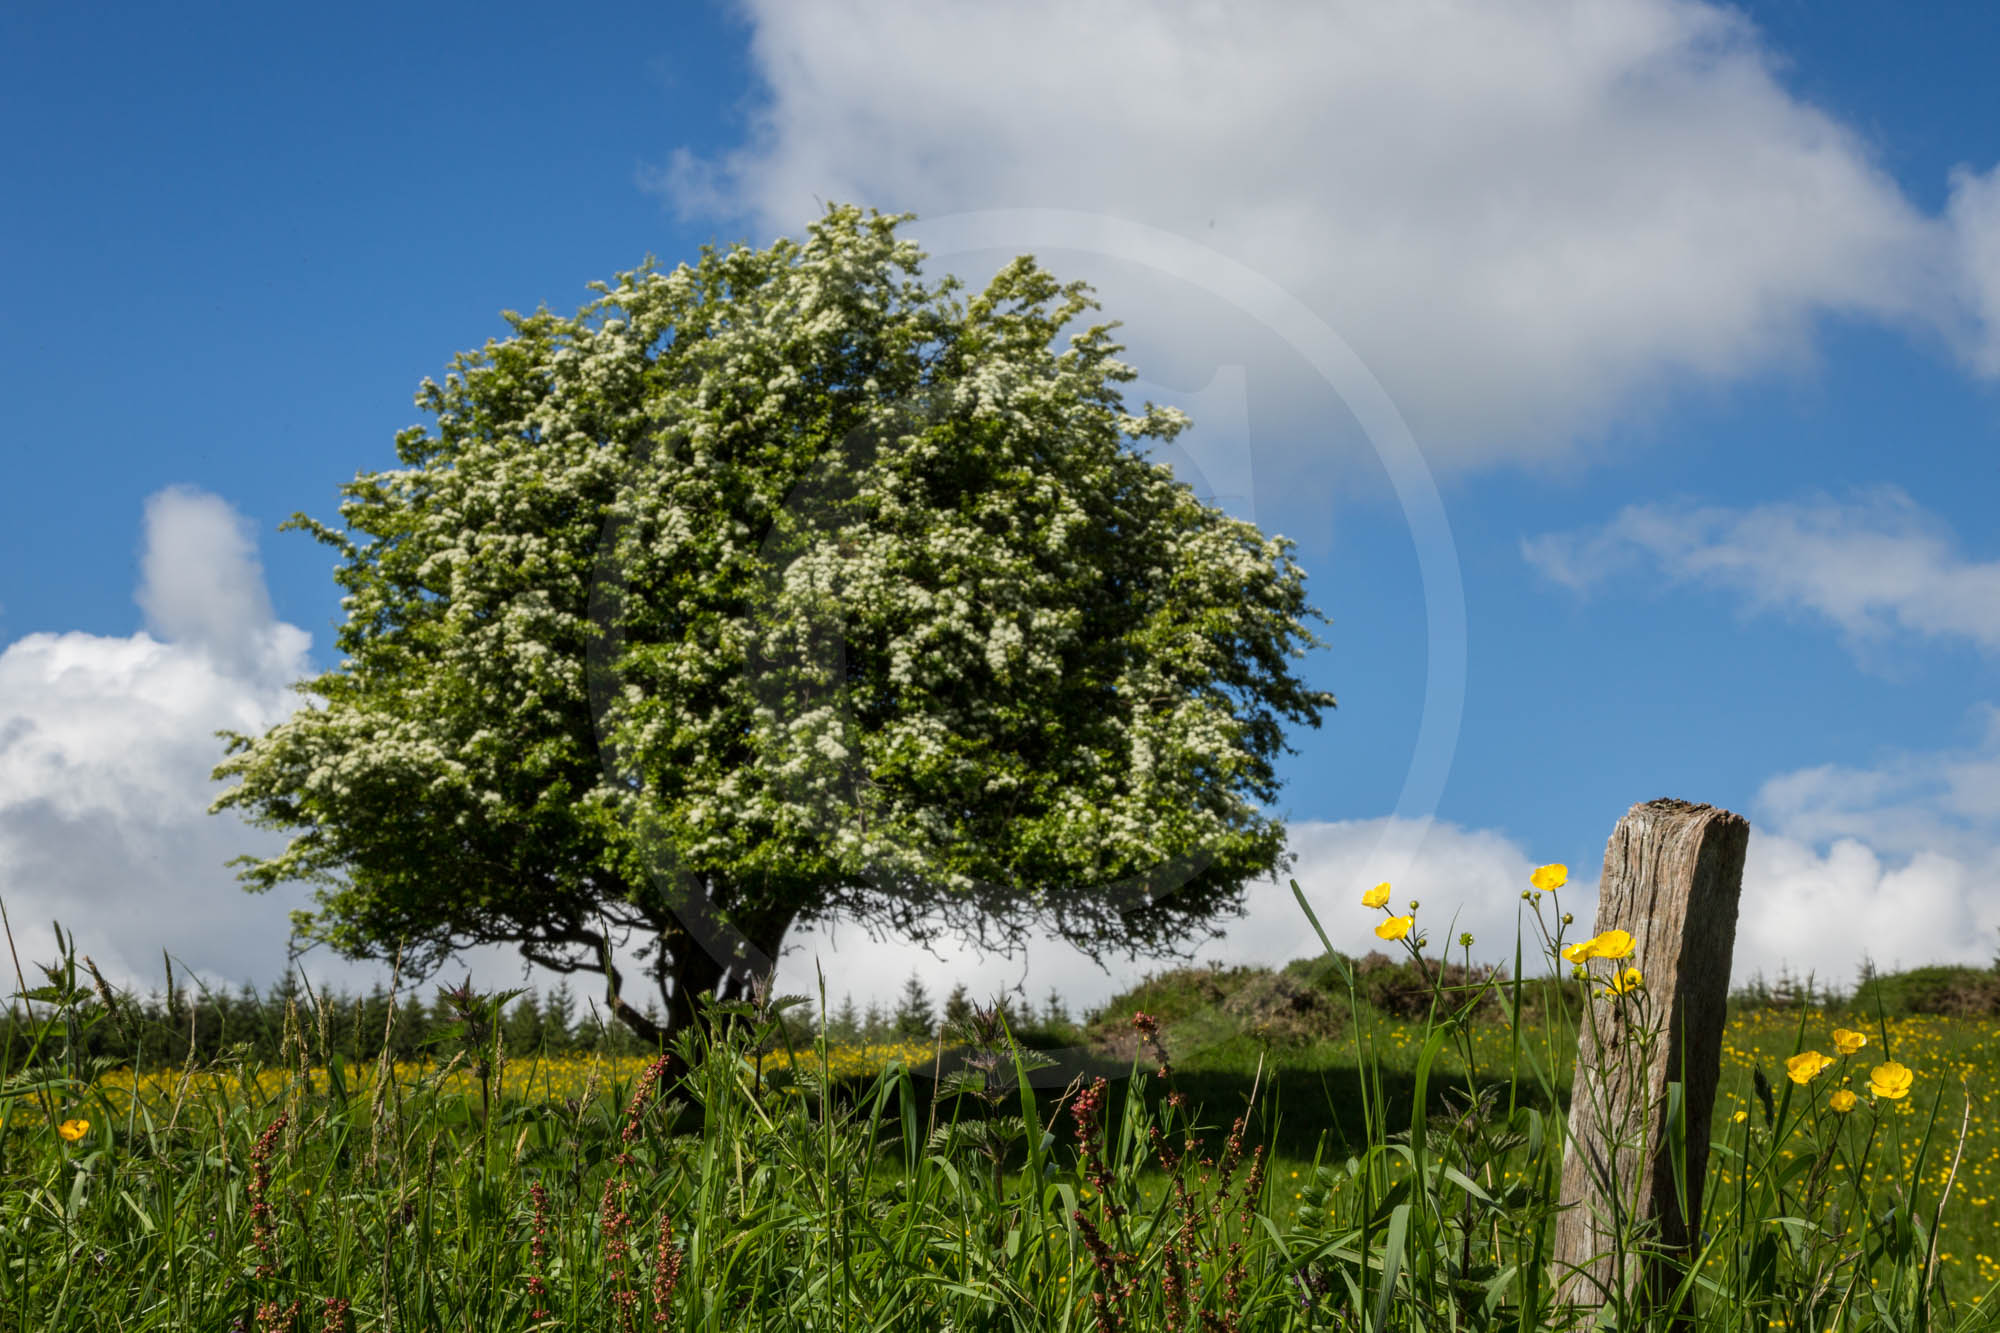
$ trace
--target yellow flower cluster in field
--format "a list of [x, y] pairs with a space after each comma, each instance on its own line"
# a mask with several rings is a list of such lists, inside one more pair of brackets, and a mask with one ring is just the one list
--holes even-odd
[[[1836, 1026], [1830, 1042], [1841, 1056], [1852, 1056], [1882, 1040], [1894, 1056], [1863, 1074], [1858, 1070], [1827, 1098], [1827, 1108], [1844, 1116], [1862, 1106], [1860, 1093], [1871, 1094], [1881, 1115], [1913, 1117], [1900, 1157], [1887, 1168], [1913, 1174], [1920, 1165], [1917, 1153], [1930, 1100], [1940, 1081], [1946, 1086], [1937, 1134], [1945, 1145], [1934, 1144], [1922, 1161], [1921, 1192], [1934, 1201], [1949, 1175], [1958, 1122], [1959, 1095], [1970, 1099], [1968, 1137], [1952, 1195], [1957, 1224], [1948, 1219], [1939, 1229], [1947, 1250], [1953, 1230], [1970, 1225], [1975, 1237], [1961, 1258], [1980, 1282], [2000, 1281], [2000, 1255], [1984, 1239], [2000, 1232], [2000, 1133], [1996, 1133], [1996, 1098], [1989, 1072], [2000, 1065], [2000, 1026], [1939, 1016], [1915, 1016], [1870, 1023], [1873, 1034]], [[1719, 1109], [1734, 1108], [1731, 1120], [1747, 1121], [1753, 1106], [1748, 1086], [1753, 1068], [1785, 1065], [1788, 1075], [1801, 1024], [1796, 1010], [1751, 1012], [1732, 1017], [1725, 1030], [1722, 1075], [1724, 1093]], [[1718, 1182], [1732, 1184], [1736, 1175], [1726, 1159], [1714, 1165]], [[1779, 1151], [1787, 1159], [1811, 1148], [1787, 1146]], [[1833, 1062], [1817, 1056], [1815, 1077]], [[1808, 1013], [1807, 1026], [1816, 1027], [1822, 1015]]]
[[[112, 1106], [123, 1109], [135, 1094], [143, 1105], [159, 1107], [179, 1097], [196, 1102], [216, 1093], [254, 1105], [270, 1104], [287, 1094], [298, 1074], [294, 1069], [273, 1066], [252, 1070], [225, 1067], [193, 1072], [162, 1070], [135, 1075], [131, 1070], [110, 1071], [96, 1085]], [[575, 1055], [506, 1060], [495, 1082], [508, 1095], [556, 1101], [581, 1097], [594, 1086], [600, 1092], [640, 1077], [651, 1057]], [[899, 1042], [827, 1049], [826, 1072], [834, 1078], [873, 1077], [894, 1061], [913, 1069], [929, 1069], [940, 1056], [936, 1043]], [[433, 1085], [440, 1095], [478, 1097], [479, 1082], [474, 1071], [462, 1062], [447, 1072], [436, 1063], [404, 1061], [391, 1065], [392, 1077], [407, 1089]], [[766, 1080], [792, 1066], [791, 1054], [783, 1048], [745, 1057], [746, 1075], [758, 1069]], [[371, 1095], [379, 1067], [373, 1062], [346, 1066], [343, 1077], [350, 1096]], [[321, 1065], [307, 1070], [305, 1091], [319, 1095], [331, 1090], [329, 1071]], [[798, 1049], [798, 1063], [807, 1070], [819, 1069], [818, 1055], [810, 1046]]]

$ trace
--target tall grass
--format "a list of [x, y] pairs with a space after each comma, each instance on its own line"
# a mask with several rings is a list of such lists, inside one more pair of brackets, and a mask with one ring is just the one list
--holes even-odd
[[[25, 1059], [0, 1069], [0, 1330], [1988, 1329], [1995, 1304], [1942, 1255], [1936, 1223], [1957, 1180], [1972, 1103], [1940, 1067], [1901, 1091], [1869, 1068], [1899, 1053], [1878, 1023], [1867, 1055], [1785, 1078], [1736, 1118], [1726, 1103], [1692, 1252], [1661, 1252], [1641, 1210], [1611, 1217], [1614, 1250], [1647, 1257], [1661, 1285], [1587, 1303], [1551, 1268], [1567, 1117], [1564, 1077], [1579, 1025], [1645, 1015], [1644, 985], [1602, 996], [1558, 975], [1527, 977], [1527, 958], [1560, 955], [1564, 920], [1551, 897], [1526, 913], [1512, 973], [1449, 986], [1440, 967], [1425, 1014], [1404, 1030], [1364, 1014], [1365, 998], [1345, 971], [1348, 1059], [1336, 1072], [1360, 1115], [1319, 1137], [1311, 1161], [1273, 1166], [1283, 1113], [1264, 1103], [1285, 1070], [1259, 1064], [1247, 1097], [1205, 1106], [1188, 1093], [1212, 1085], [1176, 1068], [1172, 1032], [1148, 1014], [1133, 1015], [1139, 1054], [1110, 1074], [1080, 1064], [1064, 1086], [1049, 1084], [1049, 1058], [1014, 1041], [1003, 1012], [977, 1009], [961, 1039], [852, 1071], [823, 1035], [801, 1047], [782, 1019], [797, 997], [706, 1007], [705, 1022], [643, 1066], [548, 1061], [506, 1051], [497, 994], [449, 993], [457, 1017], [430, 1064], [340, 1059], [309, 989], [286, 1025], [282, 1059], [264, 1068], [245, 1055], [139, 1078], [83, 1056], [90, 1028], [125, 1012], [68, 937], [14, 1003], [31, 1036]], [[1827, 1045], [1802, 1009], [1790, 1049]], [[1475, 1024], [1501, 1006], [1506, 1041], [1477, 1037]], [[1584, 960], [1598, 991], [1619, 974]]]

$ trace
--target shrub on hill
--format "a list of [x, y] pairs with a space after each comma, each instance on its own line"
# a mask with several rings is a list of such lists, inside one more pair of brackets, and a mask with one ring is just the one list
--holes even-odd
[[[1131, 1059], [1140, 1044], [1130, 1022], [1135, 1011], [1153, 1015], [1172, 1038], [1176, 1031], [1200, 1041], [1214, 1040], [1232, 1029], [1269, 1045], [1294, 1048], [1340, 1037], [1348, 1024], [1348, 998], [1338, 965], [1324, 954], [1295, 960], [1276, 973], [1262, 967], [1209, 965], [1174, 969], [1151, 976], [1091, 1014], [1082, 1030], [1084, 1042], [1111, 1059]], [[1375, 950], [1359, 959], [1342, 957], [1353, 968], [1363, 1002], [1390, 1017], [1419, 1020], [1429, 1012], [1440, 963], [1427, 959], [1422, 965]], [[1443, 1004], [1453, 1007], [1490, 980], [1504, 980], [1503, 970], [1492, 966], [1443, 963], [1442, 968]], [[1476, 1013], [1497, 1020], [1505, 1014], [1506, 997], [1498, 987], [1483, 998]], [[1530, 1008], [1540, 999], [1539, 986], [1523, 995]]]
[[1873, 1017], [1878, 1011], [1887, 1016], [1938, 1015], [1961, 1017], [2000, 1016], [2000, 971], [1969, 966], [1935, 965], [1894, 973], [1865, 975], [1848, 1005], [1852, 1011]]
[[1274, 1046], [1299, 1047], [1338, 1037], [1344, 1028], [1344, 1012], [1323, 988], [1310, 985], [1289, 974], [1261, 972], [1237, 989], [1222, 1003], [1222, 1008], [1257, 1040]]
[[1202, 966], [1179, 968], [1146, 977], [1138, 986], [1115, 997], [1094, 1013], [1084, 1029], [1085, 1040], [1094, 1049], [1113, 1059], [1130, 1059], [1140, 1046], [1131, 1022], [1133, 1014], [1141, 1011], [1155, 1018], [1170, 1036], [1174, 1029], [1197, 1019], [1214, 1019], [1225, 1003], [1252, 980], [1268, 973], [1267, 969], [1243, 966], [1224, 968], [1217, 963]]
[[1048, 1051], [1059, 1050], [1082, 1044], [1085, 1039], [1084, 1030], [1072, 1022], [1052, 1020], [1044, 1017], [1037, 1017], [1018, 1026], [1010, 1026], [1010, 1030], [1018, 1043], [1025, 1049]]
[[1091, 1021], [1093, 1033], [1129, 1028], [1132, 1013], [1144, 1011], [1166, 1025], [1192, 1017], [1218, 1006], [1265, 969], [1243, 966], [1225, 968], [1215, 963], [1148, 975], [1139, 985], [1113, 998]]
[[[1354, 970], [1360, 995], [1374, 1008], [1393, 1017], [1408, 1019], [1424, 1017], [1430, 1010], [1439, 964], [1426, 958], [1422, 965], [1408, 958], [1396, 959], [1378, 949], [1358, 959], [1345, 959]], [[1451, 1008], [1463, 1003], [1472, 990], [1504, 976], [1496, 966], [1445, 962], [1442, 966], [1443, 1005]], [[1323, 955], [1291, 961], [1282, 973], [1344, 1001], [1346, 990], [1335, 962]], [[1503, 998], [1497, 988], [1483, 997], [1476, 1012], [1481, 1017], [1497, 1017], [1503, 1010]]]

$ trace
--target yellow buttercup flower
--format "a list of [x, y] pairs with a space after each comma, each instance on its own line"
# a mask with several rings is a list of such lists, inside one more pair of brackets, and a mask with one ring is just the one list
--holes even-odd
[[1391, 886], [1389, 882], [1383, 882], [1364, 893], [1361, 900], [1364, 907], [1373, 908], [1382, 908], [1386, 906], [1390, 898]]
[[1845, 1113], [1851, 1111], [1857, 1103], [1858, 1099], [1852, 1091], [1847, 1089], [1840, 1089], [1833, 1093], [1829, 1099], [1829, 1106], [1836, 1112]]
[[1562, 887], [1567, 881], [1567, 867], [1562, 864], [1550, 864], [1539, 867], [1531, 873], [1530, 881], [1535, 890], [1548, 891]]
[[1635, 940], [1628, 932], [1621, 930], [1612, 930], [1564, 948], [1561, 952], [1564, 959], [1574, 964], [1580, 964], [1591, 958], [1601, 958], [1615, 960], [1629, 957], [1634, 951]]
[[1626, 994], [1643, 986], [1643, 976], [1637, 967], [1628, 967], [1613, 977], [1606, 986], [1598, 991], [1598, 996], [1605, 997]]
[[1385, 940], [1397, 940], [1406, 937], [1412, 927], [1414, 918], [1408, 914], [1399, 916], [1390, 916], [1375, 927], [1375, 935]]
[[1739, 1109], [1734, 1114], [1732, 1118], [1733, 1122], [1738, 1123], [1743, 1123], [1747, 1118], [1747, 1111]]
[[1867, 1044], [1868, 1038], [1864, 1033], [1837, 1027], [1831, 1035], [1837, 1051], [1843, 1056], [1854, 1054]]
[[61, 1137], [68, 1141], [73, 1142], [80, 1140], [88, 1131], [91, 1123], [86, 1119], [71, 1119], [63, 1122], [59, 1125], [57, 1131]]
[[1876, 1096], [1892, 1100], [1899, 1099], [1907, 1095], [1913, 1083], [1913, 1072], [1898, 1062], [1890, 1061], [1873, 1068], [1870, 1079], [1870, 1089]]
[[1634, 937], [1624, 930], [1612, 930], [1599, 935], [1591, 943], [1593, 950], [1593, 956], [1610, 960], [1615, 960], [1630, 957], [1634, 951], [1635, 945]]
[[1834, 1062], [1832, 1058], [1816, 1051], [1805, 1051], [1791, 1057], [1786, 1061], [1788, 1075], [1795, 1084], [1805, 1085]]

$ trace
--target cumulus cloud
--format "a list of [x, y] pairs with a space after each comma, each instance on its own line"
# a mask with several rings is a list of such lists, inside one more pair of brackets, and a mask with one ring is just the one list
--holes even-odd
[[205, 812], [213, 793], [208, 775], [222, 755], [216, 729], [260, 731], [299, 704], [287, 685], [310, 672], [308, 633], [274, 620], [246, 522], [217, 496], [171, 487], [146, 503], [138, 599], [149, 627], [128, 637], [39, 633], [16, 640], [0, 652], [0, 887], [26, 959], [54, 958], [53, 920], [77, 934], [82, 947], [121, 985], [160, 983], [162, 947], [219, 983], [271, 975], [281, 966], [288, 902], [242, 895], [224, 862], [243, 851], [274, 848], [274, 836]]
[[141, 579], [135, 598], [154, 637], [206, 655], [234, 675], [254, 675], [269, 667], [282, 671], [304, 644], [297, 641], [298, 630], [275, 624], [251, 525], [218, 496], [176, 485], [153, 494], [145, 502]]
[[[1853, 129], [1785, 89], [1757, 29], [1736, 11], [1689, 0], [1621, 0], [1577, 6], [1435, 3], [1391, 6], [1037, 1], [1008, 7], [898, 0], [746, 0], [753, 63], [765, 86], [743, 146], [708, 158], [681, 151], [643, 178], [684, 214], [748, 218], [769, 234], [796, 234], [824, 200], [849, 200], [937, 219], [974, 209], [1076, 209], [1160, 226], [1255, 267], [1301, 298], [1352, 345], [1402, 408], [1435, 465], [1552, 461], [1659, 391], [1810, 363], [1812, 325], [1828, 313], [1886, 321], [1950, 339], [1981, 374], [2000, 374], [2000, 184], [1993, 175], [1960, 172], [1945, 216], [1914, 207]], [[1100, 283], [1142, 367], [1248, 362], [1266, 425], [1320, 420], [1283, 348], [1187, 302], [1186, 288], [1155, 273], [1143, 282], [1104, 255], [1062, 255], [1045, 261]]]
[[1838, 627], [1854, 647], [1898, 634], [1970, 640], [1987, 652], [2000, 647], [2000, 560], [1980, 561], [1961, 554], [1950, 527], [1895, 486], [1881, 486], [1844, 502], [1826, 496], [1741, 508], [1664, 504], [1629, 505], [1602, 527], [1577, 532], [1546, 534], [1522, 542], [1522, 556], [1552, 580], [1584, 593], [1635, 569], [1655, 570], [1671, 581], [1719, 588], [1741, 594], [1751, 609], [1811, 612]]
[[271, 855], [283, 837], [206, 811], [216, 789], [208, 776], [223, 754], [216, 730], [262, 731], [301, 704], [289, 684], [311, 673], [309, 633], [274, 619], [248, 524], [221, 497], [175, 486], [152, 495], [145, 504], [137, 597], [148, 627], [126, 637], [37, 632], [0, 650], [0, 890], [25, 963], [55, 960], [54, 922], [59, 921], [117, 985], [149, 989], [163, 983], [162, 949], [212, 985], [272, 980], [283, 965], [289, 912], [296, 900], [243, 894], [226, 862], [243, 852]]
[[1964, 356], [1979, 374], [1989, 377], [2000, 376], [2000, 166], [1982, 174], [1963, 167], [1953, 174], [1947, 215], [1956, 252], [1957, 267], [1965, 279], [1966, 330], [1961, 339]]
[[1822, 765], [1776, 776], [1764, 783], [1753, 805], [1753, 830], [1737, 946], [1737, 975], [1746, 976], [1746, 963], [1773, 975], [1780, 966], [1843, 986], [1851, 983], [1864, 954], [1884, 968], [1939, 962], [1985, 964], [2000, 950], [2000, 730], [1990, 704], [1982, 710], [1988, 723], [1980, 743], [1963, 751], [1901, 754], [1869, 769]]

